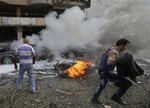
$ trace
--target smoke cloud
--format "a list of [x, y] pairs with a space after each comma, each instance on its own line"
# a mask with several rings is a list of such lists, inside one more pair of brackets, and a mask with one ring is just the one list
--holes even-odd
[[[38, 36], [34, 34], [33, 35], [28, 37], [30, 39], [31, 43], [36, 45], [36, 50], [39, 55], [42, 55], [42, 53], [47, 53], [42, 51], [44, 50], [42, 49], [48, 49], [51, 51], [52, 51], [55, 56], [59, 56], [59, 54], [69, 48], [69, 49], [76, 48], [80, 48], [95, 47], [100, 46], [100, 45], [97, 40], [99, 37], [99, 31], [106, 21], [102, 18], [95, 18], [95, 17], [87, 19], [86, 14], [84, 11], [79, 8], [79, 7], [76, 6], [69, 9], [65, 10], [66, 11], [62, 14], [58, 16], [56, 12], [52, 12], [48, 14], [45, 18], [46, 24], [46, 28], [40, 32], [40, 35]], [[15, 45], [11, 45], [15, 48], [17, 46]]]
[[45, 19], [46, 19], [47, 28], [41, 32], [41, 35], [42, 41], [40, 40], [38, 44], [49, 48], [56, 54], [62, 50], [64, 50], [69, 47], [70, 48], [84, 48], [88, 45], [89, 46], [97, 46], [98, 44], [98, 43], [97, 39], [99, 35], [99, 31], [102, 26], [106, 22], [104, 19], [98, 18], [94, 18], [86, 19], [86, 14], [78, 7], [75, 7], [68, 9], [62, 14], [57, 18], [58, 15], [54, 12], [48, 14]]
[[[93, 17], [93, 16], [106, 19], [108, 22], [103, 26], [99, 35], [101, 37], [99, 41], [102, 45], [106, 46], [110, 44], [115, 43], [117, 39], [123, 37], [128, 39], [131, 43], [130, 48], [132, 52], [136, 54], [137, 57], [144, 58], [150, 58], [149, 56], [150, 52], [150, 29], [149, 31], [150, 25], [150, 13], [149, 15], [150, 9], [150, 1], [148, 0], [103, 0], [97, 1], [95, 0], [95, 3], [93, 0], [93, 6], [92, 10], [88, 11], [88, 17]], [[99, 3], [99, 7], [98, 5]]]
[[150, 58], [148, 55], [150, 55], [150, 35], [149, 37], [150, 32], [149, 27], [150, 29], [150, 1], [148, 0], [92, 0], [91, 8], [87, 9], [84, 11], [82, 10], [78, 7], [73, 7], [69, 9], [68, 8], [65, 12], [58, 16], [56, 12], [52, 12], [48, 14], [45, 18], [46, 24], [46, 28], [40, 32], [40, 35], [33, 35], [28, 38], [30, 38], [32, 42], [30, 43], [35, 44], [36, 44], [38, 53], [43, 53], [41, 49], [45, 48], [49, 49], [56, 55], [57, 55], [62, 51], [68, 48], [75, 48], [73, 47], [82, 48], [86, 48], [90, 46], [95, 47], [107, 47], [111, 45], [115, 45], [115, 43], [118, 39], [123, 37], [129, 39], [131, 44], [129, 48], [129, 50], [130, 48], [132, 53], [136, 54], [137, 57], [144, 58]]

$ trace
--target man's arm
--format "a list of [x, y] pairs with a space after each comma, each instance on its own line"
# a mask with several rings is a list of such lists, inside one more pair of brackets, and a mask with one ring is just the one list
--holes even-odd
[[18, 54], [15, 54], [14, 57], [13, 61], [14, 63], [14, 67], [17, 71], [18, 68], [17, 63]]
[[107, 55], [108, 56], [107, 63], [108, 65], [112, 65], [116, 63], [116, 61], [119, 56], [118, 52], [115, 50], [113, 49], [109, 51]]

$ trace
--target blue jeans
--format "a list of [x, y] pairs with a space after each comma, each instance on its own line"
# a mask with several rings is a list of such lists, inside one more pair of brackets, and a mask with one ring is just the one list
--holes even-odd
[[17, 89], [21, 89], [22, 84], [21, 83], [25, 72], [27, 71], [27, 74], [29, 78], [31, 91], [34, 92], [35, 92], [35, 80], [33, 72], [33, 64], [20, 64], [19, 70], [19, 74], [17, 80]]
[[119, 99], [123, 96], [125, 92], [129, 89], [132, 84], [129, 80], [125, 78], [121, 78], [115, 73], [113, 73], [109, 72], [108, 74], [104, 76], [100, 76], [100, 81], [99, 85], [96, 90], [92, 98], [94, 100], [98, 100], [98, 98], [103, 90], [106, 86], [108, 81], [109, 80], [114, 82], [114, 85], [118, 87], [118, 89], [114, 95]]

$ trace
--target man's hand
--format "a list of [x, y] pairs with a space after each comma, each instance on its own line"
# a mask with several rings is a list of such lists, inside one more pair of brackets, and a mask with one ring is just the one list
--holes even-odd
[[17, 64], [14, 65], [15, 70], [19, 69], [18, 68]]

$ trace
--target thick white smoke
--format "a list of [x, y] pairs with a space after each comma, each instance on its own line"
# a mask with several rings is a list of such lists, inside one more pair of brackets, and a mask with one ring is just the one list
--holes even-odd
[[[94, 16], [106, 19], [108, 21], [101, 30], [100, 34], [99, 34], [101, 38], [100, 41], [101, 44], [105, 46], [116, 42], [116, 40], [122, 37], [127, 38], [131, 43], [131, 47], [128, 49], [131, 49], [137, 56], [138, 57], [145, 58], [143, 57], [149, 58], [150, 52], [150, 29], [149, 31], [150, 25], [150, 0], [99, 0], [101, 1], [94, 0], [96, 1], [93, 0], [93, 10], [89, 9], [88, 14], [89, 17], [93, 17]], [[99, 7], [98, 5], [99, 3]]]
[[62, 14], [58, 17], [58, 15], [54, 12], [48, 14], [45, 19], [46, 19], [46, 23], [47, 25], [46, 29], [41, 32], [41, 35], [42, 41], [40, 40], [38, 44], [50, 48], [56, 55], [56, 53], [69, 47], [74, 48], [83, 48], [88, 45], [97, 46], [98, 44], [97, 39], [99, 35], [99, 31], [102, 26], [106, 22], [104, 19], [98, 18], [94, 18], [86, 19], [86, 14], [78, 7], [74, 7], [69, 9], [68, 9]]

